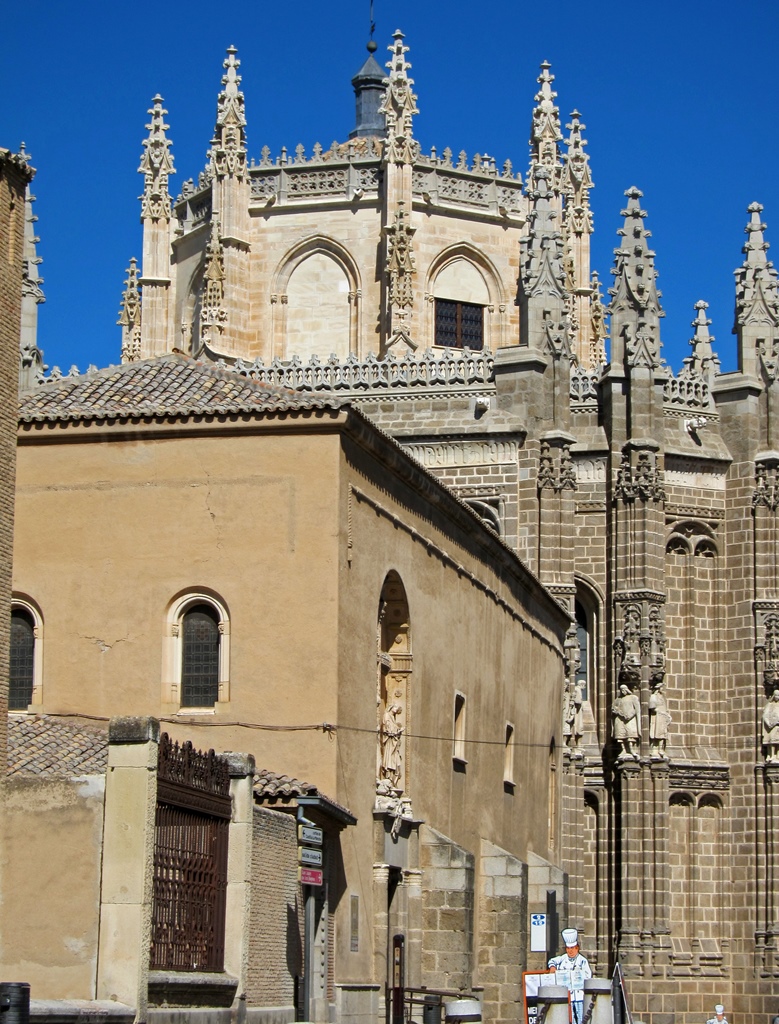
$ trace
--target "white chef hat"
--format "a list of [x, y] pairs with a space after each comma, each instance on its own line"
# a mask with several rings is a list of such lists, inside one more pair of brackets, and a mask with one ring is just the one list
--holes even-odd
[[717, 1014], [724, 1013], [724, 1009], [725, 1009], [723, 1004], [717, 1003], [714, 1008], [715, 1010], [715, 1014]]
[[567, 928], [562, 931], [562, 937], [566, 947], [570, 947], [578, 945], [578, 931], [574, 928]]

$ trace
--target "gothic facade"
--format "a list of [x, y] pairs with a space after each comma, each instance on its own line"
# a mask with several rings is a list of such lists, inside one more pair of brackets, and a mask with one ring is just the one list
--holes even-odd
[[580, 114], [573, 112], [564, 138], [549, 65], [542, 65], [532, 116], [530, 168], [526, 177], [484, 155], [423, 152], [413, 134], [417, 107], [403, 35], [396, 32], [385, 74], [371, 54], [354, 80], [358, 121], [347, 142], [249, 158], [237, 51], [228, 49], [208, 165], [173, 198], [168, 188], [174, 160], [161, 96], [154, 97], [142, 159], [143, 261], [129, 266], [121, 308], [122, 360], [131, 363], [175, 352], [222, 363], [252, 382], [348, 400], [468, 505], [521, 559], [570, 614], [559, 762], [561, 833], [556, 855], [568, 876], [566, 922], [577, 927], [597, 975], [623, 964], [636, 1016], [656, 1024], [698, 1020], [717, 999], [746, 1023], [774, 1013], [779, 964], [779, 711], [779, 383], [779, 296], [758, 203], [750, 206], [734, 301], [739, 370], [722, 374], [712, 346], [705, 302], [696, 302], [690, 354], [677, 374], [661, 359], [661, 306], [639, 189], [628, 189], [608, 300], [589, 264], [591, 177]]

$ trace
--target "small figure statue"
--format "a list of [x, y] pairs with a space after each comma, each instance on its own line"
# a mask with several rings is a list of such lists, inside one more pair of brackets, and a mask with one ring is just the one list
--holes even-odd
[[719, 1003], [714, 1006], [715, 1015], [707, 1020], [706, 1024], [728, 1024], [727, 1018], [724, 1015], [724, 1005]]
[[402, 712], [401, 704], [394, 703], [387, 706], [382, 719], [380, 738], [381, 746], [381, 760], [379, 786], [388, 784], [393, 789], [397, 791], [401, 773], [401, 739], [403, 732], [403, 727], [398, 719]]
[[568, 690], [566, 697], [565, 711], [563, 729], [566, 744], [573, 749], [578, 747], [583, 733], [582, 712], [583, 696], [581, 684], [577, 681]]
[[779, 688], [773, 690], [770, 697], [764, 708], [762, 716], [762, 741], [765, 747], [767, 763], [779, 763]]
[[586, 957], [580, 953], [577, 928], [565, 928], [561, 933], [566, 949], [565, 953], [549, 959], [548, 964], [549, 969], [554, 972], [568, 972], [570, 976], [570, 988], [572, 1019], [572, 1024], [582, 1024], [583, 1016], [583, 984], [585, 980], [592, 978], [592, 971]]
[[640, 703], [638, 698], [624, 682], [619, 688], [619, 695], [614, 701], [611, 708], [613, 728], [613, 736], [621, 746], [620, 759], [632, 758], [637, 759], [638, 755], [633, 749], [633, 743], [641, 739], [641, 727], [640, 723], [641, 713]]
[[648, 701], [650, 746], [652, 753], [652, 758], [658, 760], [667, 760], [666, 745], [669, 725], [672, 719], [668, 711], [666, 699], [664, 693], [664, 683], [662, 679], [655, 684]]

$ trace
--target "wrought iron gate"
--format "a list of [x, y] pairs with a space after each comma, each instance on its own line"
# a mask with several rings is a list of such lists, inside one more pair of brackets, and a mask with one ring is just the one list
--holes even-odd
[[223, 967], [229, 821], [231, 813], [228, 765], [211, 751], [204, 755], [187, 742], [180, 746], [163, 733], [159, 747], [154, 864], [152, 935], [150, 965], [152, 969], [187, 971], [221, 971]]

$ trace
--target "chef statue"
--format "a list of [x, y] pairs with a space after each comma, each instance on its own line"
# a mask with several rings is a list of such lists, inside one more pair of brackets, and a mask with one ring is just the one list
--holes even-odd
[[[567, 928], [562, 931], [562, 938], [566, 948], [565, 953], [551, 958], [548, 962], [549, 969], [554, 972], [567, 972], [569, 976], [568, 985], [571, 995], [571, 1010], [573, 1024], [582, 1024], [583, 1014], [584, 980], [592, 978], [592, 972], [587, 958], [579, 952], [578, 931], [574, 928]], [[562, 977], [559, 982], [564, 983]]]
[[716, 1004], [714, 1008], [715, 1016], [708, 1019], [707, 1024], [728, 1024], [727, 1018], [725, 1016], [725, 1009], [723, 1004]]

